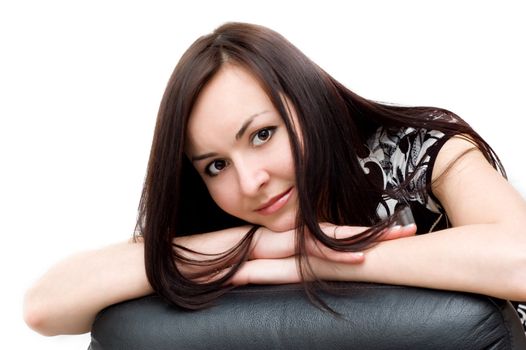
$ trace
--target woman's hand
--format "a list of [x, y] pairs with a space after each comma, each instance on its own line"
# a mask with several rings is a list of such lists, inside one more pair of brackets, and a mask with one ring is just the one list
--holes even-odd
[[[249, 284], [284, 284], [297, 283], [301, 282], [301, 278], [298, 267], [298, 264], [295, 257], [289, 257], [280, 259], [258, 259], [245, 262], [232, 278], [226, 283], [237, 286]], [[351, 265], [347, 263], [338, 262], [320, 258], [313, 256], [309, 256], [308, 260], [312, 270], [312, 274], [307, 270], [304, 271], [304, 280], [309, 281], [316, 279], [331, 281], [346, 281], [353, 280], [348, 271]], [[227, 271], [226, 269], [217, 275], [222, 277]]]
[[[301, 280], [295, 256], [294, 241], [294, 230], [281, 233], [277, 233], [261, 228], [254, 240], [254, 248], [250, 257], [228, 282], [234, 285], [257, 284], [276, 284], [299, 283]], [[343, 278], [339, 271], [339, 264], [359, 264], [363, 262], [365, 257], [364, 252], [341, 252], [335, 251], [308, 237], [307, 244], [308, 260], [317, 278], [328, 280], [337, 280]], [[320, 224], [323, 232], [336, 238], [348, 238], [365, 231], [365, 227], [338, 226], [330, 224]], [[380, 238], [381, 242], [411, 236], [416, 233], [416, 224], [406, 226], [389, 228]], [[229, 269], [225, 269], [222, 273], [217, 274], [214, 278], [222, 277]], [[304, 276], [308, 281], [315, 276]]]
[[[295, 230], [290, 230], [285, 232], [279, 233], [274, 232], [262, 227], [258, 231], [253, 241], [253, 249], [250, 258], [251, 260], [260, 259], [278, 259], [290, 257], [295, 255]], [[353, 263], [360, 263], [364, 261], [364, 256], [363, 252], [339, 252], [325, 246], [321, 243], [309, 236], [306, 243], [307, 253], [312, 256], [336, 262]], [[323, 222], [320, 226], [323, 232], [328, 236], [339, 239], [348, 238], [352, 237], [366, 230], [366, 227], [348, 226], [338, 226]], [[404, 227], [398, 226], [394, 226], [388, 229], [380, 237], [379, 242], [411, 236], [416, 233], [416, 226], [413, 224]]]

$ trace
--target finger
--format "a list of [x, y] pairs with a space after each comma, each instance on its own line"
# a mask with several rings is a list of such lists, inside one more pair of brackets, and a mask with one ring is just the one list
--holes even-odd
[[394, 226], [387, 229], [386, 229], [385, 233], [381, 236], [379, 240], [381, 241], [390, 240], [407, 237], [415, 235], [417, 230], [417, 226], [414, 224], [408, 224], [410, 225], [402, 226]]
[[312, 255], [326, 260], [334, 262], [346, 263], [347, 264], [360, 264], [364, 262], [365, 256], [363, 252], [342, 252], [331, 250], [327, 253], [315, 254]]
[[[278, 259], [295, 256], [295, 234], [294, 230], [283, 232], [273, 232], [262, 227], [254, 238], [253, 245], [249, 260], [262, 259]], [[311, 237], [307, 237], [307, 253], [310, 255], [336, 262], [354, 264], [358, 264], [364, 262], [364, 254], [361, 252], [339, 252], [325, 246], [321, 243]], [[320, 226], [323, 232], [329, 236], [341, 239], [351, 237], [366, 230], [366, 227], [350, 226], [337, 226], [326, 223], [322, 223]]]
[[349, 238], [361, 233], [368, 229], [368, 227], [358, 226], [339, 226], [331, 224], [325, 223], [321, 223], [320, 227], [324, 233], [328, 236], [336, 239], [340, 239]]
[[[227, 283], [236, 286], [250, 284], [284, 284], [297, 283], [301, 282], [301, 277], [294, 257], [282, 259], [259, 259], [246, 262]], [[318, 278], [325, 280], [348, 280], [345, 274], [345, 265], [322, 259], [315, 257], [308, 257], [312, 270], [305, 271], [305, 280], [312, 280]]]
[[[364, 260], [364, 252], [346, 252], [338, 251], [326, 246], [311, 236], [309, 236], [307, 240], [307, 251], [309, 255], [318, 257], [329, 261], [356, 264], [362, 263]], [[321, 223], [320, 227], [325, 234], [337, 239], [349, 238], [366, 230], [366, 227], [354, 226], [338, 226], [326, 223]]]
[[358, 264], [363, 263], [364, 259], [364, 252], [343, 252], [334, 250], [311, 238], [310, 237], [307, 246], [307, 253], [312, 256], [318, 257], [329, 261], [345, 263], [352, 264]]

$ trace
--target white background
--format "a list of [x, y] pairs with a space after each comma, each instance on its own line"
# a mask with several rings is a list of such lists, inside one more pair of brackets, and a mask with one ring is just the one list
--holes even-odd
[[4, 1], [0, 3], [0, 232], [2, 237], [0, 255], [0, 331], [3, 343], [18, 349], [86, 349], [90, 335], [45, 338], [29, 330], [22, 320], [22, 300], [25, 289], [54, 263], [72, 253], [128, 239], [132, 232], [158, 106], [166, 82], [182, 52], [200, 35], [208, 33], [225, 21], [244, 21], [266, 25], [282, 33], [322, 67], [357, 93], [372, 99], [415, 105], [435, 105], [455, 111], [473, 125], [495, 148], [508, 168], [510, 181], [525, 193], [524, 138], [526, 63], [526, 14], [517, 1], [314, 1], [234, 1], [185, 2], [135, 1]]

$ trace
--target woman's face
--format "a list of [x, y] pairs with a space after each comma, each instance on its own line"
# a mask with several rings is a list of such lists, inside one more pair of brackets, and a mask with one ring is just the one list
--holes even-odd
[[[255, 78], [245, 69], [227, 63], [216, 74], [203, 89], [198, 98], [190, 116], [187, 133], [186, 153], [203, 179], [212, 198], [225, 212], [251, 223], [264, 226], [274, 231], [285, 231], [295, 227], [295, 218], [298, 207], [293, 160], [287, 130], [278, 112]], [[290, 108], [293, 119], [295, 119], [294, 110]]]

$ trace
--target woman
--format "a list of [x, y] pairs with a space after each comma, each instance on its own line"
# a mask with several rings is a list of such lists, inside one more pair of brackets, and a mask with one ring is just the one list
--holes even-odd
[[[26, 323], [43, 334], [88, 332], [96, 313], [109, 304], [156, 292], [172, 303], [190, 309], [202, 308], [233, 286], [251, 283], [304, 283], [311, 300], [322, 307], [327, 307], [313, 289], [324, 280], [369, 281], [480, 293], [512, 300], [526, 300], [526, 236], [522, 233], [526, 220], [526, 201], [506, 182], [503, 168], [489, 145], [463, 120], [449, 111], [435, 108], [390, 106], [366, 100], [348, 90], [307, 58], [280, 35], [264, 27], [230, 22], [196, 41], [181, 58], [169, 82], [160, 107], [141, 204], [135, 241], [72, 257], [49, 271], [26, 295]], [[413, 215], [416, 226], [403, 217]]]

